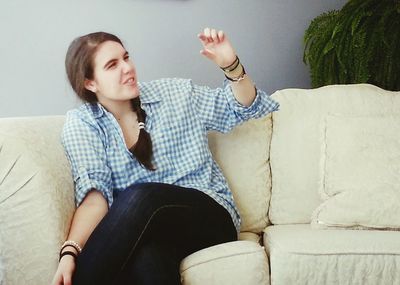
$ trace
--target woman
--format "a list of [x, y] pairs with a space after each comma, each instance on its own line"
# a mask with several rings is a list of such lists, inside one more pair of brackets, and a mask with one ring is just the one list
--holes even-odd
[[66, 67], [68, 78], [76, 94], [87, 103], [68, 113], [62, 136], [63, 145], [71, 165], [75, 184], [75, 195], [77, 207], [67, 240], [60, 249], [60, 262], [52, 284], [180, 284], [179, 263], [186, 256], [198, 250], [217, 244], [236, 240], [240, 227], [240, 217], [227, 184], [219, 168], [212, 158], [207, 143], [207, 130], [226, 132], [246, 120], [260, 117], [277, 109], [279, 105], [262, 91], [256, 89], [243, 67], [231, 44], [222, 31], [206, 28], [198, 36], [204, 48], [201, 53], [223, 69], [226, 77], [223, 88], [212, 89], [194, 85], [191, 80], [179, 79], [163, 79], [139, 84], [135, 67], [122, 43], [116, 36], [102, 32], [89, 34], [76, 39], [71, 43], [66, 56]]

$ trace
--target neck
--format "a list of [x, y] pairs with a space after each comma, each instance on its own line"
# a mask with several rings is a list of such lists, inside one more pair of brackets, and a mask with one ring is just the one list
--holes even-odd
[[133, 110], [132, 109], [131, 102], [132, 101], [128, 100], [127, 101], [109, 102], [99, 101], [100, 104], [108, 111], [113, 114], [113, 115], [118, 121], [122, 119], [128, 115], [132, 114]]

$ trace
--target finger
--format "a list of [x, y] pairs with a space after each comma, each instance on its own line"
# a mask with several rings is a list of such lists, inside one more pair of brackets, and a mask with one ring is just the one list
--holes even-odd
[[214, 54], [207, 49], [204, 49], [200, 51], [201, 54], [212, 60], [214, 59]]
[[208, 42], [212, 41], [211, 40], [211, 34], [210, 27], [209, 29], [208, 27], [204, 29], [204, 34], [207, 38]]
[[211, 33], [211, 38], [212, 38], [214, 42], [218, 42], [217, 31], [214, 29], [212, 29], [210, 33]]
[[218, 33], [218, 37], [220, 42], [222, 42], [224, 39], [224, 33], [221, 29]]
[[204, 45], [208, 43], [207, 37], [203, 34], [198, 34], [198, 37]]

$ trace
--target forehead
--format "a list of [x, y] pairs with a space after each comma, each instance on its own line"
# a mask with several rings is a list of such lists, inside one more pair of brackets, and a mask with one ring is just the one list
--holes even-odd
[[116, 42], [112, 41], [106, 41], [99, 45], [95, 54], [94, 61], [96, 66], [101, 65], [101, 66], [108, 62], [109, 60], [113, 59], [118, 58], [124, 55], [126, 51], [122, 45]]

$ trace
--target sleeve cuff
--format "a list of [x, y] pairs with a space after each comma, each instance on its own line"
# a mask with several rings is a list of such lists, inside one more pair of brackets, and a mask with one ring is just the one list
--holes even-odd
[[[110, 208], [113, 202], [113, 197], [110, 183], [108, 177], [108, 173], [103, 172], [99, 171], [100, 172], [93, 172], [95, 171], [90, 172], [84, 167], [79, 167], [78, 172], [78, 176], [76, 180], [75, 194], [75, 198], [76, 208], [80, 205], [88, 193], [93, 189], [95, 189], [102, 193], [102, 194], [106, 200], [109, 207]], [[93, 176], [102, 176], [103, 179], [96, 178]]]
[[223, 88], [224, 88], [228, 103], [235, 112], [239, 114], [245, 119], [255, 118], [259, 118], [271, 112], [279, 110], [279, 103], [275, 101], [265, 92], [261, 90], [256, 88], [256, 95], [254, 100], [250, 106], [245, 106], [238, 102], [233, 93], [231, 86], [230, 81], [224, 78]]

